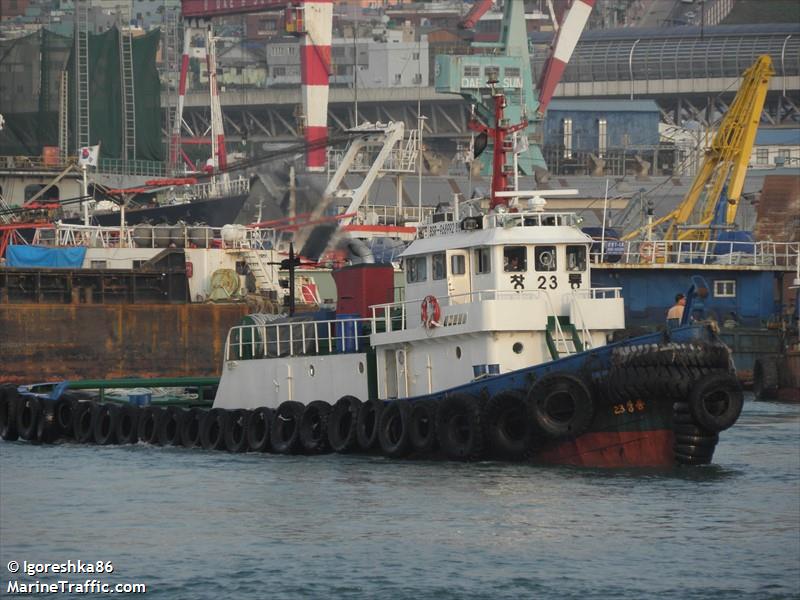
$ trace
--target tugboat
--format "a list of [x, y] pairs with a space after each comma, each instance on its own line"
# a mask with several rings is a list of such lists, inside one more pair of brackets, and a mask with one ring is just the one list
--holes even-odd
[[[711, 326], [703, 322], [708, 287], [699, 275], [693, 278], [680, 326], [664, 332], [607, 344], [610, 335], [624, 328], [623, 302], [619, 288], [591, 288], [590, 238], [579, 230], [574, 214], [547, 211], [543, 194], [510, 189], [512, 134], [526, 123], [509, 126], [503, 115], [506, 99], [493, 85], [494, 127], [472, 119], [471, 125], [494, 139], [492, 194], [486, 215], [454, 205], [453, 214], [438, 214], [420, 226], [417, 237], [402, 254], [406, 298], [396, 299], [392, 266], [362, 263], [336, 271], [338, 309], [231, 327], [225, 342], [222, 374], [212, 408], [141, 407], [37, 395], [29, 388], [0, 388], [0, 438], [49, 442], [61, 436], [99, 444], [144, 442], [219, 450], [287, 453], [380, 452], [389, 457], [445, 457], [453, 460], [506, 459], [594, 467], [667, 467], [710, 463], [721, 432], [735, 424], [744, 401], [728, 350]], [[291, 254], [287, 266], [292, 270], [297, 260]]]
[[492, 85], [495, 127], [472, 120], [470, 125], [494, 138], [492, 193], [489, 213], [460, 216], [457, 204], [452, 214], [421, 225], [417, 239], [402, 253], [406, 298], [395, 302], [391, 267], [371, 264], [354, 265], [335, 272], [339, 298], [335, 318], [236, 326], [228, 333], [222, 376], [212, 411], [191, 420], [197, 442], [208, 448], [223, 448], [227, 437], [251, 448], [281, 452], [380, 451], [391, 457], [438, 452], [451, 459], [505, 458], [602, 467], [657, 466], [710, 463], [720, 432], [736, 423], [744, 401], [727, 349], [701, 320], [706, 287], [699, 277], [693, 283], [681, 326], [670, 331], [606, 345], [611, 333], [624, 328], [624, 307], [619, 288], [592, 288], [589, 250], [593, 239], [580, 231], [574, 214], [546, 211], [544, 194], [509, 189], [511, 135], [526, 123], [509, 126], [504, 118], [505, 96]]

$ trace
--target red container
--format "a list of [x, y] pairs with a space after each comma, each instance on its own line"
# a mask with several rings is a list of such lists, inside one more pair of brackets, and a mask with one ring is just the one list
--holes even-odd
[[392, 265], [380, 264], [360, 264], [343, 268], [332, 273], [337, 289], [337, 314], [356, 314], [362, 317], [371, 317], [371, 311], [369, 307], [376, 304], [390, 303], [394, 301], [394, 271]]

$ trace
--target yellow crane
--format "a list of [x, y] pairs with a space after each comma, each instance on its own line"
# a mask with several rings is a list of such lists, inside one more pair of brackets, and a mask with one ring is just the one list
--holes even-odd
[[[770, 80], [774, 73], [771, 57], [762, 54], [743, 74], [742, 83], [732, 104], [723, 118], [710, 146], [706, 149], [704, 161], [685, 198], [675, 210], [647, 225], [624, 236], [624, 240], [636, 238], [649, 228], [668, 223], [665, 240], [709, 240], [714, 224], [729, 226], [734, 223], [738, 208], [745, 177]], [[726, 202], [726, 207], [719, 206], [719, 202]], [[695, 222], [690, 222], [697, 211]], [[723, 193], [727, 183], [727, 194]], [[700, 210], [696, 211], [699, 202]]]

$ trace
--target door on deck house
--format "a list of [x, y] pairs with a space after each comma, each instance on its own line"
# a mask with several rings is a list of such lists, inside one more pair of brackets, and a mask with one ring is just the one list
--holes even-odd
[[471, 286], [471, 281], [470, 256], [468, 251], [464, 250], [447, 250], [447, 272], [448, 294], [453, 304], [467, 303], [470, 302]]

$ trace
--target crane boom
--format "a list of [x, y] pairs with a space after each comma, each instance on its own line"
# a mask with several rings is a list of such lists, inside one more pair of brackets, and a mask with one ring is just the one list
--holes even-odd
[[458, 27], [462, 29], [473, 29], [482, 16], [493, 6], [493, 0], [479, 0], [474, 3], [469, 11], [458, 24]]
[[[709, 240], [716, 218], [722, 226], [731, 226], [735, 221], [748, 165], [770, 81], [774, 73], [771, 58], [767, 55], [762, 55], [743, 74], [743, 79], [736, 96], [706, 152], [705, 158], [685, 198], [675, 210], [653, 222], [651, 227], [667, 223], [666, 239], [693, 240]], [[641, 234], [644, 228], [640, 228], [626, 235], [623, 239], [632, 239]], [[700, 208], [696, 223], [689, 223]], [[728, 204], [724, 208], [719, 205], [724, 202]]]

